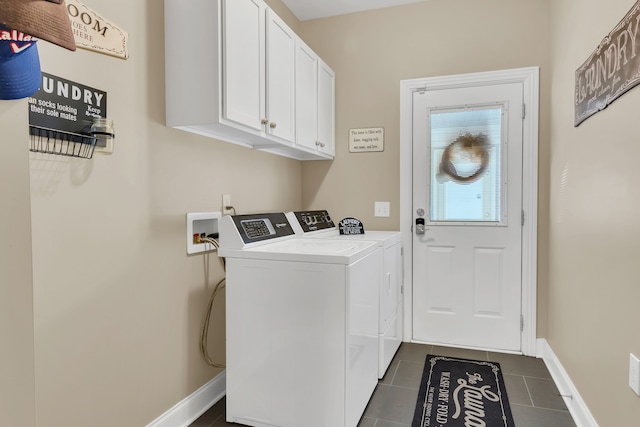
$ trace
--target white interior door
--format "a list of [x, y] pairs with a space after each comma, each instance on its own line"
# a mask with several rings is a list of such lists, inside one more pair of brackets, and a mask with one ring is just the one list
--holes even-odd
[[482, 85], [414, 92], [413, 98], [413, 282], [413, 340], [437, 344], [514, 351], [521, 351], [522, 239], [521, 215], [522, 209], [523, 83]]

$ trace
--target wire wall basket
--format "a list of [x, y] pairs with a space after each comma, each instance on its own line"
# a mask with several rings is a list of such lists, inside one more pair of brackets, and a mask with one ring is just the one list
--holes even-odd
[[97, 139], [93, 136], [51, 129], [31, 125], [29, 126], [30, 138], [30, 151], [39, 153], [43, 153], [73, 157], [87, 159], [91, 159], [93, 155]]

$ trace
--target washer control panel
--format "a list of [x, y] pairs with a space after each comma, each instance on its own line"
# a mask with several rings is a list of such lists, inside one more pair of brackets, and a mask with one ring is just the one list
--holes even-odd
[[269, 213], [267, 214], [259, 214], [237, 215], [232, 216], [234, 224], [244, 243], [251, 243], [295, 234], [291, 226], [284, 213]]
[[298, 222], [305, 233], [313, 231], [335, 228], [335, 226], [327, 210], [316, 210], [314, 211], [301, 211], [293, 212]]
[[241, 221], [241, 225], [243, 230], [247, 237], [251, 239], [255, 239], [268, 236], [275, 234], [275, 232], [271, 223], [268, 219], [264, 218], [256, 219], [245, 220]]

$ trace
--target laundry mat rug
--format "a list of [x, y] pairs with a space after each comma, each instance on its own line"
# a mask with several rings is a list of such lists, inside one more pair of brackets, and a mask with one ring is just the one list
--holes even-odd
[[470, 360], [442, 356], [428, 355], [426, 361], [413, 420], [412, 427], [515, 427], [508, 400], [500, 367], [498, 363], [484, 361]]

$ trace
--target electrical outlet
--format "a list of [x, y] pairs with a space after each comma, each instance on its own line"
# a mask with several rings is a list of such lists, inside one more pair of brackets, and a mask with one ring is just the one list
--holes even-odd
[[632, 390], [640, 397], [640, 360], [634, 355], [630, 353], [629, 372], [629, 385]]
[[231, 199], [229, 194], [223, 194], [222, 197], [222, 214], [224, 215], [228, 215], [232, 213], [234, 211], [229, 207], [233, 206], [231, 204]]
[[374, 213], [375, 217], [389, 217], [390, 215], [390, 202], [375, 202], [374, 207]]

